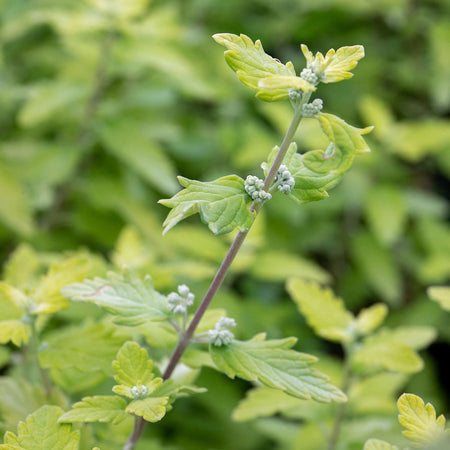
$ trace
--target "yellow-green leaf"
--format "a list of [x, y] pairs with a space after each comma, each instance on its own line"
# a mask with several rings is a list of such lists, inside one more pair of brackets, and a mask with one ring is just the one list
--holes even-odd
[[118, 424], [127, 418], [128, 414], [125, 411], [127, 405], [125, 400], [117, 396], [95, 396], [91, 397], [85, 397], [81, 401], [74, 404], [71, 410], [63, 414], [59, 419], [59, 423], [93, 422], [106, 422], [114, 424]]
[[0, 344], [4, 344], [10, 341], [17, 346], [20, 347], [22, 343], [28, 343], [31, 332], [31, 326], [18, 320], [5, 320], [0, 322]]
[[427, 292], [429, 297], [433, 300], [437, 302], [441, 305], [444, 310], [450, 311], [450, 286], [434, 286], [429, 288], [428, 288]]
[[[275, 78], [277, 76], [297, 78], [293, 65], [290, 61], [285, 65], [265, 53], [260, 40], [254, 42], [247, 36], [243, 34], [239, 36], [232, 34], [224, 33], [213, 35], [214, 40], [228, 49], [225, 53], [225, 58], [228, 64], [236, 73], [242, 83], [247, 86], [259, 92], [260, 89], [259, 82], [270, 76]], [[263, 98], [266, 100], [274, 100], [280, 98], [285, 98], [289, 95], [287, 89], [284, 89], [282, 96], [276, 89], [274, 95], [277, 98]]]
[[388, 442], [376, 439], [369, 439], [365, 444], [363, 450], [398, 450], [398, 447], [394, 445], [389, 444]]
[[330, 288], [321, 288], [318, 284], [298, 279], [290, 279], [287, 283], [287, 289], [300, 311], [305, 317], [308, 323], [319, 336], [332, 341], [341, 342], [348, 342], [353, 338], [352, 329], [354, 319], [353, 314], [346, 310], [343, 300], [335, 296]]
[[402, 432], [404, 436], [410, 440], [413, 447], [422, 447], [439, 442], [444, 437], [445, 423], [446, 421], [443, 415], [436, 417], [436, 412], [433, 406], [429, 402], [425, 405], [423, 400], [419, 397], [413, 394], [404, 393], [399, 399], [397, 404], [399, 412], [399, 422], [406, 430]]
[[383, 322], [388, 312], [388, 309], [386, 305], [382, 303], [378, 303], [362, 310], [361, 310], [356, 319], [355, 325], [355, 329], [358, 334], [364, 335], [369, 334], [379, 327]]
[[145, 399], [132, 401], [127, 407], [126, 410], [128, 412], [144, 418], [146, 421], [154, 423], [161, 420], [164, 416], [166, 412], [166, 407], [168, 403], [169, 397], [150, 397]]
[[5, 435], [4, 441], [6, 445], [0, 445], [0, 449], [4, 449], [13, 448], [19, 450], [77, 450], [79, 447], [80, 436], [78, 431], [71, 431], [71, 425], [67, 424], [59, 424], [58, 420], [63, 413], [62, 409], [58, 407], [45, 405], [27, 417], [25, 421], [18, 424], [17, 435], [8, 431]]
[[319, 80], [324, 83], [331, 83], [351, 78], [353, 75], [350, 71], [355, 67], [360, 59], [364, 57], [364, 47], [360, 45], [340, 47], [336, 52], [334, 49], [330, 49], [324, 57], [322, 53], [317, 52], [315, 56], [313, 54], [306, 45], [302, 44], [301, 48], [307, 62], [307, 67], [314, 71]]

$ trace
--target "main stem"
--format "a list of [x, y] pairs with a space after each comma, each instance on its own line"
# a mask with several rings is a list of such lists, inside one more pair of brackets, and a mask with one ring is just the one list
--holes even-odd
[[[222, 263], [219, 268], [194, 316], [184, 334], [182, 334], [176, 347], [162, 376], [164, 380], [169, 379], [191, 340], [200, 321], [208, 308], [221, 285], [231, 265], [239, 251], [249, 231], [242, 232], [238, 232]], [[264, 181], [264, 190], [268, 191], [275, 178], [279, 168], [294, 137], [296, 131], [302, 119], [302, 104], [306, 103], [309, 99], [310, 95], [306, 93], [301, 104], [296, 106], [293, 118], [283, 140], [278, 153]], [[146, 425], [146, 421], [141, 417], [136, 417], [133, 430], [129, 437], [127, 442], [122, 450], [133, 450], [143, 431]], [[259, 212], [261, 206], [255, 203], [252, 203], [250, 210], [256, 214]]]

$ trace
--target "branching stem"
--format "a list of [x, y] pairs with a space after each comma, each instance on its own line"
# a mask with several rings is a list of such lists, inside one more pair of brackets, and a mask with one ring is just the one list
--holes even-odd
[[[186, 331], [180, 335], [180, 338], [176, 347], [162, 376], [164, 380], [169, 379], [193, 337], [195, 331], [200, 321], [210, 305], [214, 297], [221, 285], [231, 265], [239, 251], [249, 231], [239, 231], [233, 242], [209, 287], [201, 303], [195, 313]], [[294, 116], [285, 135], [276, 157], [264, 181], [264, 185], [263, 189], [268, 192], [277, 174], [279, 168], [294, 137], [302, 118], [302, 104], [309, 102], [310, 94], [306, 92], [302, 102], [294, 107]], [[141, 417], [136, 417], [133, 430], [123, 450], [133, 450], [143, 431], [146, 425], [146, 421]], [[257, 215], [262, 205], [254, 202], [249, 209]]]

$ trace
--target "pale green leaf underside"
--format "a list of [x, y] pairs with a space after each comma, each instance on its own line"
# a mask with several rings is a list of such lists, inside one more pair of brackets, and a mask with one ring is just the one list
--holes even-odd
[[394, 445], [389, 444], [388, 442], [376, 439], [371, 439], [366, 442], [364, 446], [364, 450], [398, 450], [398, 447]]
[[150, 397], [140, 400], [134, 400], [127, 406], [126, 410], [128, 413], [132, 413], [138, 416], [143, 417], [146, 421], [151, 422], [156, 422], [161, 420], [164, 416], [166, 412], [166, 408], [169, 398], [170, 397]]
[[247, 231], [254, 220], [254, 213], [250, 212], [249, 207], [251, 203], [251, 199], [246, 192], [243, 179], [235, 175], [231, 175], [209, 182], [202, 182], [181, 177], [177, 177], [184, 188], [170, 199], [161, 199], [160, 203], [172, 209], [163, 224], [164, 228], [164, 234], [181, 221], [194, 214], [199, 213], [202, 221], [207, 224], [211, 231], [216, 234], [228, 233], [237, 228], [241, 231]]
[[315, 90], [313, 86], [296, 76], [295, 69], [290, 61], [285, 65], [265, 53], [260, 41], [258, 40], [254, 42], [247, 36], [242, 34], [240, 36], [225, 33], [223, 34], [216, 34], [212, 37], [219, 43], [228, 49], [225, 53], [225, 58], [228, 64], [236, 73], [241, 82], [245, 85], [257, 91], [257, 96], [262, 99], [268, 101], [273, 101], [288, 97], [288, 89]]
[[153, 321], [159, 321], [166, 320], [169, 316], [169, 311], [167, 305], [166, 298], [154, 290], [151, 278], [147, 276], [144, 280], [139, 279], [134, 273], [128, 270], [124, 270], [123, 276], [113, 272], [108, 273], [108, 279], [97, 278], [90, 280], [85, 280], [80, 283], [73, 283], [63, 288], [61, 292], [66, 297], [74, 301], [82, 301], [95, 304], [105, 309], [114, 315], [114, 322], [125, 325], [133, 326], [140, 325]]
[[411, 394], [403, 394], [399, 399], [397, 403], [399, 414], [399, 422], [407, 430], [403, 431], [404, 436], [410, 440], [413, 447], [421, 447], [435, 443], [442, 439], [444, 435], [445, 425], [445, 417], [442, 415], [436, 418], [436, 413], [434, 408], [429, 402], [425, 405], [423, 400], [418, 396]]
[[12, 448], [24, 450], [77, 450], [79, 445], [80, 436], [78, 431], [72, 432], [70, 424], [59, 424], [58, 420], [64, 411], [59, 407], [46, 405], [29, 415], [24, 422], [19, 422], [17, 435], [8, 431], [5, 435], [5, 446], [0, 445], [0, 448]]
[[439, 303], [444, 310], [450, 311], [450, 287], [446, 286], [435, 286], [428, 288], [427, 292], [429, 297], [433, 300]]
[[258, 381], [271, 388], [278, 389], [296, 397], [304, 399], [312, 399], [323, 402], [335, 401], [340, 402], [345, 401], [346, 397], [339, 389], [328, 383], [328, 377], [310, 366], [318, 360], [310, 355], [290, 350], [297, 340], [293, 338], [266, 341], [264, 335], [259, 335], [249, 341], [233, 341], [231, 344], [219, 347], [211, 345], [210, 350], [214, 362], [218, 368], [232, 378], [237, 377], [250, 381]]
[[125, 410], [127, 405], [126, 401], [120, 397], [116, 396], [94, 396], [92, 397], [85, 397], [81, 401], [74, 404], [71, 410], [63, 414], [58, 421], [61, 423], [89, 422], [106, 422], [114, 424], [117, 424], [124, 420], [128, 415]]
[[340, 298], [334, 296], [333, 292], [328, 288], [322, 288], [318, 284], [298, 279], [290, 279], [287, 283], [287, 289], [300, 311], [305, 317], [308, 323], [319, 336], [333, 341], [340, 342], [348, 341], [352, 338], [351, 329], [351, 325], [354, 319], [353, 314], [346, 310], [344, 303]]
[[113, 368], [115, 372], [115, 376], [114, 377], [117, 383], [122, 384], [130, 388], [134, 386], [147, 384], [153, 379], [152, 368], [152, 362], [148, 358], [147, 351], [139, 346], [136, 342], [126, 342], [121, 348], [117, 355], [117, 359], [113, 363]]
[[[323, 150], [313, 150], [303, 154], [297, 153], [297, 147], [295, 143], [291, 144], [283, 161], [296, 181], [290, 196], [291, 198], [300, 204], [327, 198], [329, 190], [336, 186], [342, 176], [352, 165], [355, 155], [370, 151], [362, 136], [370, 132], [372, 127], [361, 129], [353, 127], [335, 115], [319, 113], [316, 117], [320, 124], [323, 131], [335, 146], [335, 150], [330, 156]], [[274, 161], [279, 149], [275, 147], [270, 154], [268, 160], [262, 166], [266, 175]]]

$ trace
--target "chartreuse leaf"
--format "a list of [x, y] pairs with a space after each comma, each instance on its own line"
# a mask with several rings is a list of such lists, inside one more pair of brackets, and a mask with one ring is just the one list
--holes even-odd
[[74, 404], [71, 410], [63, 414], [59, 419], [59, 423], [93, 422], [108, 422], [113, 424], [117, 424], [126, 419], [128, 415], [125, 410], [127, 405], [126, 401], [120, 397], [116, 396], [94, 396], [92, 397], [85, 397], [81, 401]]
[[446, 286], [434, 286], [429, 288], [428, 288], [427, 292], [429, 297], [433, 300], [437, 302], [441, 305], [444, 310], [450, 311], [450, 287]]
[[232, 34], [225, 33], [213, 35], [214, 40], [228, 49], [225, 53], [225, 58], [228, 64], [236, 73], [240, 81], [245, 85], [257, 91], [257, 97], [267, 101], [272, 101], [287, 98], [289, 94], [289, 89], [308, 91], [312, 91], [316, 88], [296, 75], [294, 67], [290, 61], [285, 65], [265, 53], [260, 40], [254, 42], [247, 36], [243, 34], [239, 36]]
[[74, 283], [64, 287], [60, 292], [66, 297], [74, 301], [82, 301], [98, 305], [114, 315], [114, 322], [125, 325], [134, 326], [153, 321], [162, 321], [167, 319], [169, 315], [166, 298], [155, 290], [150, 276], [146, 276], [144, 281], [137, 277], [133, 271], [124, 268], [122, 275], [109, 271], [107, 279], [97, 278], [79, 283]]
[[45, 405], [27, 417], [25, 421], [18, 424], [17, 435], [11, 432], [6, 432], [4, 439], [5, 445], [0, 445], [0, 449], [11, 450], [51, 450], [55, 449], [62, 450], [77, 450], [79, 447], [80, 436], [78, 431], [71, 431], [71, 425], [58, 423], [58, 420], [63, 413], [62, 409], [56, 406], [51, 406]]
[[420, 349], [428, 345], [435, 337], [436, 333], [432, 328], [426, 327], [402, 327], [394, 330], [383, 329], [376, 334], [367, 337], [363, 342], [352, 354], [352, 364], [355, 370], [359, 370], [366, 371], [383, 369], [396, 371], [404, 373], [415, 373], [422, 369], [423, 365], [423, 361], [414, 349]]
[[117, 354], [117, 358], [113, 363], [113, 367], [115, 374], [114, 378], [119, 385], [114, 386], [113, 391], [117, 394], [133, 399], [139, 396], [146, 396], [150, 394], [164, 382], [161, 378], [154, 378], [152, 371], [153, 362], [148, 359], [147, 351], [134, 342], [126, 342], [121, 348]]
[[360, 59], [364, 57], [364, 47], [360, 45], [340, 47], [337, 51], [331, 49], [326, 53], [325, 57], [318, 51], [315, 56], [306, 45], [302, 44], [301, 48], [307, 63], [307, 67], [314, 71], [319, 80], [324, 83], [331, 83], [351, 78], [354, 75], [349, 71], [355, 67]]
[[4, 267], [3, 277], [6, 282], [20, 289], [29, 288], [34, 285], [36, 279], [43, 264], [40, 257], [32, 247], [24, 243], [18, 246], [10, 256]]
[[[370, 151], [362, 136], [370, 132], [373, 127], [361, 129], [351, 126], [341, 119], [334, 115], [321, 113], [315, 116], [325, 134], [331, 142], [328, 150], [313, 150], [303, 154], [298, 154], [296, 144], [292, 142], [283, 161], [294, 178], [295, 185], [289, 196], [299, 204], [323, 199], [328, 197], [328, 190], [333, 188], [338, 183], [342, 176], [352, 165], [355, 155]], [[262, 166], [266, 175], [274, 161], [279, 150], [276, 146], [270, 154], [267, 161]]]
[[353, 339], [352, 328], [354, 318], [352, 313], [346, 310], [344, 303], [340, 298], [335, 297], [330, 288], [321, 288], [318, 284], [298, 279], [290, 279], [287, 283], [287, 289], [289, 293], [310, 325], [318, 335], [327, 339], [338, 342], [346, 342]]
[[36, 288], [30, 295], [33, 301], [30, 311], [33, 314], [52, 314], [60, 310], [68, 307], [68, 303], [61, 293], [61, 289], [68, 284], [77, 281], [81, 281], [92, 267], [92, 258], [88, 255], [81, 254], [66, 259], [61, 262], [53, 264]]
[[381, 325], [384, 321], [388, 312], [388, 309], [386, 305], [382, 303], [378, 303], [362, 310], [361, 310], [356, 319], [355, 325], [355, 329], [358, 334], [362, 335], [366, 335], [371, 333]]
[[109, 323], [104, 323], [98, 324], [90, 322], [56, 330], [43, 337], [44, 345], [39, 354], [39, 360], [42, 366], [51, 369], [57, 369], [74, 368], [86, 372], [98, 369], [107, 374], [111, 374], [111, 361], [115, 356], [119, 348], [125, 339], [116, 332], [116, 327]]
[[22, 343], [27, 343], [31, 332], [31, 328], [27, 321], [22, 319], [25, 313], [23, 308], [28, 302], [27, 298], [23, 292], [4, 282], [0, 282], [0, 308], [2, 315], [0, 322], [0, 344], [5, 344], [11, 341], [16, 346], [20, 347]]
[[318, 360], [313, 356], [290, 349], [296, 342], [295, 338], [265, 341], [265, 334], [259, 334], [249, 341], [240, 341], [234, 340], [228, 345], [218, 346], [210, 345], [210, 351], [213, 361], [219, 369], [232, 378], [237, 377], [250, 381], [258, 381], [271, 388], [279, 389], [293, 396], [304, 399], [312, 399], [323, 402], [346, 402], [346, 396], [336, 387], [328, 383], [328, 377], [310, 366]]
[[429, 402], [425, 405], [423, 400], [419, 397], [413, 394], [404, 393], [399, 399], [397, 403], [398, 409], [400, 414], [399, 419], [400, 424], [406, 429], [402, 434], [411, 441], [411, 446], [416, 447], [423, 447], [437, 443], [445, 436], [445, 425], [446, 421], [443, 415], [436, 417], [436, 412], [433, 406]]
[[376, 439], [369, 439], [365, 444], [363, 450], [398, 450], [398, 447], [394, 445], [389, 444], [388, 442]]
[[166, 397], [150, 397], [143, 399], [134, 400], [127, 406], [126, 411], [128, 412], [144, 418], [147, 422], [156, 422], [161, 420], [164, 416], [166, 412], [168, 404], [169, 399], [166, 395]]
[[163, 224], [165, 234], [182, 220], [198, 212], [203, 222], [208, 224], [211, 231], [216, 234], [228, 233], [237, 228], [241, 231], [247, 231], [254, 220], [254, 213], [248, 210], [252, 201], [250, 196], [246, 193], [244, 180], [236, 175], [230, 175], [211, 182], [202, 182], [178, 176], [179, 183], [185, 188], [170, 199], [161, 199], [160, 203], [172, 209]]

